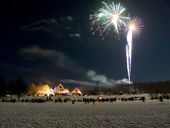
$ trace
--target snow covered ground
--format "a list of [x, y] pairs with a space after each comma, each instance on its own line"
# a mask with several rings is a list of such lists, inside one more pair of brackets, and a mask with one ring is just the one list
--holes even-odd
[[91, 104], [77, 103], [73, 104], [69, 103], [52, 103], [54, 102], [46, 103], [0, 103], [0, 128], [128, 128], [170, 128], [170, 101], [165, 101], [161, 103], [157, 101], [148, 101], [143, 103], [135, 101], [136, 102], [124, 102], [102, 103], [96, 103], [95, 105]]

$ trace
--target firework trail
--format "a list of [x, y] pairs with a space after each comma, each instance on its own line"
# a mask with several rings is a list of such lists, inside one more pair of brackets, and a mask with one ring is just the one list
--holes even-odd
[[136, 17], [128, 21], [127, 26], [126, 24], [125, 30], [127, 34], [127, 38], [126, 51], [127, 66], [128, 78], [130, 84], [131, 81], [131, 75], [132, 59], [132, 51], [133, 43], [133, 39], [135, 36], [139, 36], [140, 33], [142, 28], [143, 27], [142, 22], [140, 18], [139, 18]]
[[131, 80], [131, 68], [132, 54], [132, 35], [133, 37], [132, 31], [129, 31], [127, 35], [127, 42], [126, 47], [126, 51], [127, 65], [128, 79], [130, 83]]

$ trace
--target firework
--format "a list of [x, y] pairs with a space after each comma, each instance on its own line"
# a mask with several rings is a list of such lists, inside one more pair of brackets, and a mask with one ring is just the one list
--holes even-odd
[[132, 45], [133, 39], [135, 36], [139, 36], [140, 33], [143, 26], [140, 18], [134, 17], [136, 18], [131, 19], [125, 14], [126, 10], [120, 3], [116, 4], [112, 2], [111, 4], [108, 4], [102, 1], [103, 7], [98, 10], [95, 14], [91, 15], [90, 16], [91, 23], [92, 27], [91, 28], [91, 32], [92, 30], [94, 35], [98, 30], [100, 34], [101, 35], [103, 40], [105, 34], [107, 34], [106, 30], [110, 30], [110, 29], [114, 28], [114, 31], [119, 35], [123, 27], [125, 29], [127, 36], [126, 53], [127, 63], [127, 67], [128, 77], [129, 83], [131, 83], [131, 79], [132, 55]]
[[[124, 14], [126, 10], [127, 9], [123, 7], [120, 3], [116, 4], [112, 2], [111, 4], [107, 4], [104, 2], [101, 3], [104, 5], [104, 6], [98, 10], [98, 12], [93, 15], [90, 16], [90, 18], [92, 21], [92, 26], [91, 30], [95, 31], [94, 32], [93, 34], [97, 31], [99, 31], [101, 36], [102, 36], [102, 35], [107, 29], [111, 29], [111, 27], [115, 27], [114, 28], [115, 31], [118, 35], [119, 33], [126, 24], [126, 21], [130, 18], [126, 16], [123, 16], [126, 14]], [[97, 26], [97, 28], [94, 28], [94, 26]]]
[[127, 65], [128, 79], [130, 83], [131, 81], [131, 71], [132, 63], [131, 65], [132, 59], [132, 53], [133, 39], [135, 36], [139, 36], [140, 32], [141, 32], [142, 28], [143, 27], [142, 22], [140, 18], [135, 17], [135, 18], [132, 19], [128, 21], [126, 26], [125, 29], [125, 30], [127, 34], [127, 38], [126, 51]]

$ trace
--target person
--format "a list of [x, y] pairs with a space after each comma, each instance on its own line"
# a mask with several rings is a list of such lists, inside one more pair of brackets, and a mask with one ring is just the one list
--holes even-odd
[[95, 103], [95, 99], [93, 99], [93, 106]]
[[163, 96], [159, 96], [159, 101], [162, 102], [163, 102]]
[[76, 103], [74, 102], [76, 101], [72, 100], [72, 104]]
[[142, 97], [142, 102], [145, 102], [145, 97]]

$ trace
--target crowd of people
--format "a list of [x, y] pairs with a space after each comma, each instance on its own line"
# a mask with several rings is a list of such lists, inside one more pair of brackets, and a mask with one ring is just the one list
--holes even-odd
[[[97, 102], [102, 102], [100, 103], [108, 102], [112, 103], [118, 101], [125, 102], [129, 102], [138, 101], [145, 102], [146, 100], [146, 98], [144, 96], [140, 97], [131, 97], [127, 98], [123, 97], [116, 97], [108, 98], [100, 97], [101, 96], [94, 98], [78, 98], [74, 99], [61, 97], [56, 98], [48, 97], [44, 98], [44, 96], [42, 99], [42, 97], [27, 99], [22, 99], [18, 100], [14, 98], [10, 99], [1, 99], [1, 102], [11, 102], [13, 103], [18, 102], [35, 103], [44, 103], [48, 102], [61, 103], [71, 103], [73, 104], [81, 102], [87, 104], [91, 103], [95, 104]], [[151, 97], [150, 100], [158, 100], [159, 102], [163, 102], [164, 99], [168, 100], [169, 98], [161, 96], [160, 96], [156, 98]]]

